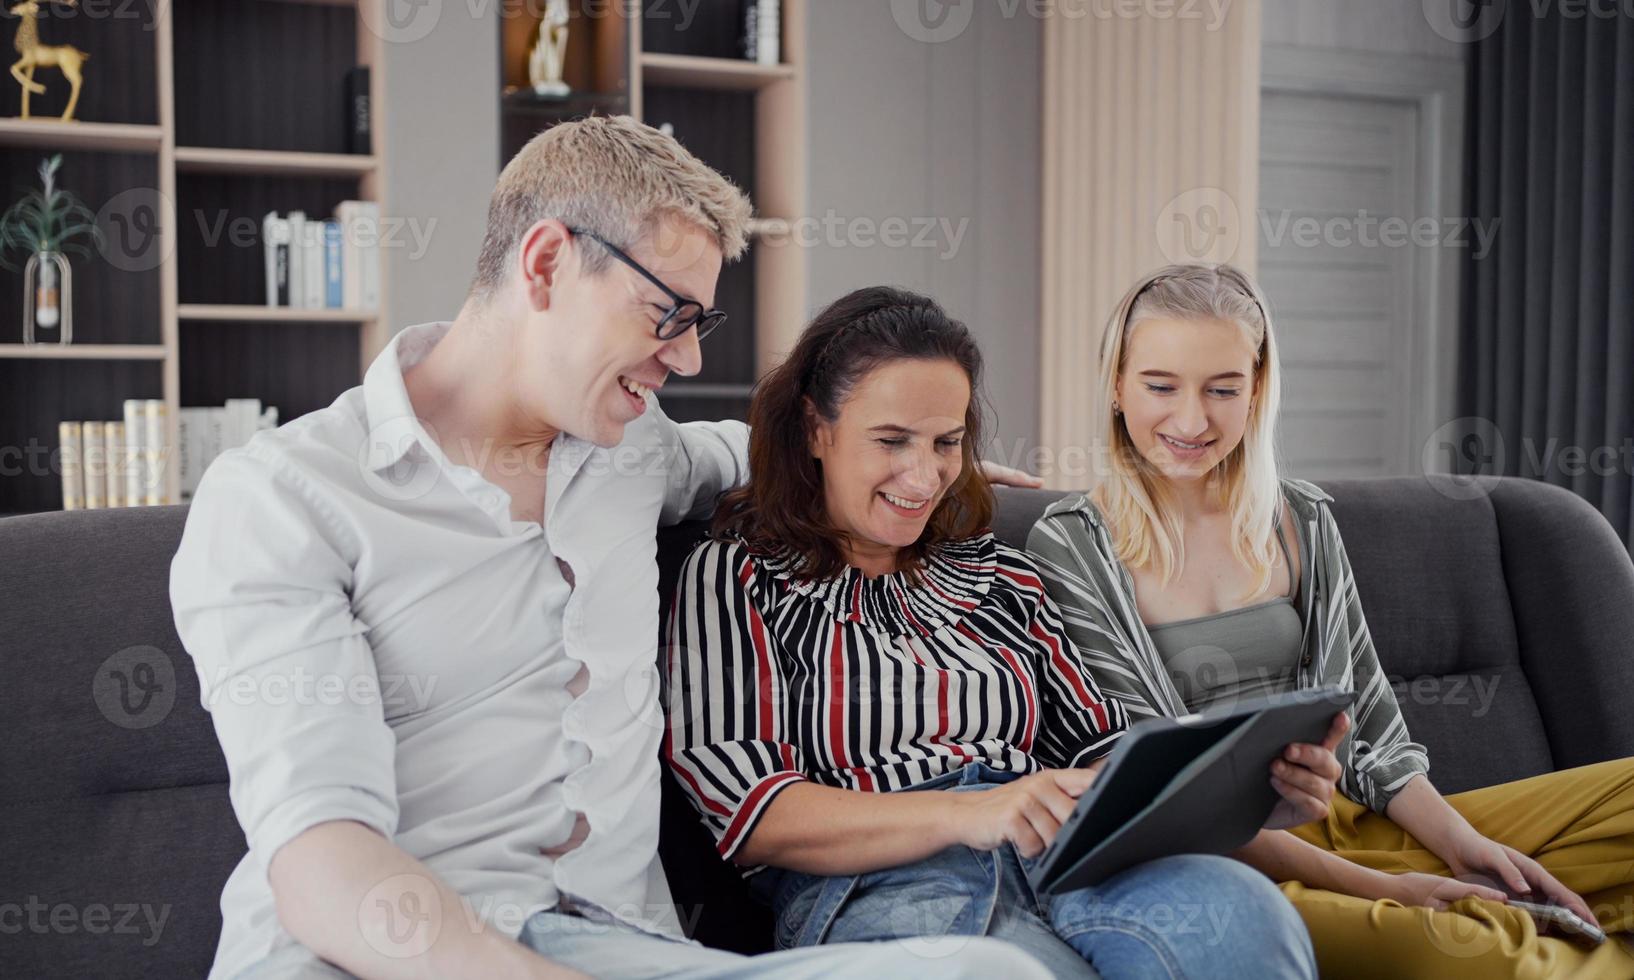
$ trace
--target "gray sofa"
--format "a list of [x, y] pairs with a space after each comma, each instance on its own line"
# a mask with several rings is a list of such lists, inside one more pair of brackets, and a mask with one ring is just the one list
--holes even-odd
[[[168, 567], [186, 516], [182, 507], [23, 516], [0, 521], [0, 593], [5, 623], [0, 639], [0, 977], [186, 977], [206, 973], [219, 931], [218, 892], [246, 845], [229, 806], [224, 764], [190, 662], [174, 631], [167, 599]], [[1444, 791], [1458, 791], [1634, 753], [1634, 647], [1634, 566], [1605, 520], [1589, 504], [1554, 486], [1515, 479], [1490, 479], [1478, 496], [1438, 479], [1395, 478], [1328, 482], [1381, 660], [1397, 684], [1411, 731], [1429, 747], [1433, 778]], [[685, 803], [666, 786], [662, 849], [678, 903], [699, 913], [698, 939], [743, 951], [766, 947], [770, 922], [717, 857]], [[1053, 494], [1002, 490], [996, 532], [1018, 545]], [[692, 524], [660, 533], [665, 587], [702, 528]]]

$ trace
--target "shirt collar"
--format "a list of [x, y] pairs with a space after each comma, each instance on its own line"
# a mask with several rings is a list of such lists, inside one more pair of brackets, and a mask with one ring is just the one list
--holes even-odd
[[453, 325], [448, 320], [409, 326], [394, 336], [368, 368], [363, 383], [368, 432], [367, 464], [372, 471], [381, 471], [403, 459], [411, 450], [418, 449], [434, 458], [442, 457], [441, 451], [417, 417], [404, 384], [403, 373], [425, 358]]

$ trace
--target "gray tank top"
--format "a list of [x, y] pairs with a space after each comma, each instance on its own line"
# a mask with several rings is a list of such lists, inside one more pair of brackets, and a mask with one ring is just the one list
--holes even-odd
[[[1248, 607], [1147, 627], [1158, 653], [1189, 710], [1194, 712], [1294, 690], [1303, 637], [1301, 618], [1294, 600], [1301, 583], [1294, 580], [1290, 585], [1295, 595], [1282, 596]], [[1279, 520], [1277, 528], [1278, 540], [1290, 568], [1289, 549]]]

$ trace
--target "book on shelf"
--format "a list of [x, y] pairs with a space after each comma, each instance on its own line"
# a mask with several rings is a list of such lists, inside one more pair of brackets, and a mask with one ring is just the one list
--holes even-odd
[[290, 227], [289, 268], [289, 297], [286, 305], [292, 308], [302, 308], [306, 306], [304, 291], [305, 283], [304, 263], [305, 255], [304, 243], [306, 239], [304, 211], [290, 211], [287, 219]]
[[125, 422], [116, 420], [104, 423], [105, 496], [106, 504], [109, 508], [125, 506], [127, 471]]
[[746, 0], [744, 7], [745, 33], [743, 43], [744, 56], [748, 60], [763, 65], [776, 65], [780, 63], [781, 0]]
[[366, 66], [356, 66], [348, 70], [345, 81], [345, 97], [346, 145], [350, 153], [367, 155], [372, 152], [372, 117], [370, 68]]
[[63, 421], [59, 423], [59, 472], [61, 477], [63, 510], [81, 510], [85, 506], [83, 462], [82, 426], [80, 422]]
[[274, 211], [263, 218], [267, 306], [302, 309], [341, 309], [371, 311], [379, 307], [379, 211], [376, 202], [346, 201], [337, 206], [332, 219], [318, 221], [297, 210], [281, 217]]
[[271, 307], [290, 306], [291, 225], [288, 219], [280, 217], [274, 212], [270, 212], [263, 218], [263, 237], [267, 291], [267, 305]]
[[259, 399], [228, 399], [222, 407], [193, 407], [180, 409], [178, 416], [178, 471], [180, 496], [183, 501], [191, 500], [206, 469], [222, 452], [245, 445], [260, 431], [276, 428], [278, 421], [277, 407], [263, 407]]
[[[172, 504], [191, 499], [206, 468], [224, 451], [247, 444], [256, 433], [278, 426], [278, 409], [263, 406], [259, 399], [228, 399], [222, 407], [181, 408], [177, 413], [176, 445], [168, 443], [167, 408], [160, 399], [129, 399], [124, 402], [122, 421], [64, 421], [59, 424], [60, 467], [64, 510]], [[166, 463], [172, 450], [177, 454], [179, 493], [172, 494], [166, 484]]]

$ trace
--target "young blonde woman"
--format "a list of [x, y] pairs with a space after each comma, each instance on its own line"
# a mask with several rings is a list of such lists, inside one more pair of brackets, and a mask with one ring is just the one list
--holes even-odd
[[1308, 925], [1324, 977], [1634, 976], [1634, 959], [1616, 936], [1598, 949], [1539, 935], [1529, 915], [1504, 903], [1506, 893], [1598, 916], [1607, 933], [1634, 928], [1634, 760], [1620, 760], [1445, 797], [1432, 786], [1425, 747], [1412, 742], [1376, 654], [1327, 494], [1309, 482], [1279, 477], [1274, 451], [1280, 384], [1276, 342], [1263, 297], [1245, 274], [1229, 266], [1170, 266], [1142, 279], [1128, 291], [1107, 326], [1100, 349], [1097, 433], [1107, 449], [1093, 488], [1052, 505], [1030, 534], [1029, 545], [1071, 635], [1104, 692], [1122, 704], [1131, 720], [1186, 712], [1280, 691], [1339, 683], [1358, 692], [1351, 731], [1337, 751], [1344, 773], [1327, 818], [1288, 831], [1265, 831], [1237, 856], [1279, 882]]

